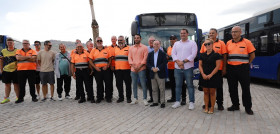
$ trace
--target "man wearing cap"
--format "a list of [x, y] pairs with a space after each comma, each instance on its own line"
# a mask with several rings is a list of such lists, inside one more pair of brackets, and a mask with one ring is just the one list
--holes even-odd
[[[167, 64], [168, 72], [168, 76], [170, 81], [169, 84], [170, 82], [171, 92], [171, 98], [166, 102], [174, 102], [176, 101], [175, 90], [175, 79], [174, 75], [175, 63], [172, 59], [172, 54], [171, 56], [173, 45], [174, 47], [174, 43], [177, 42], [177, 37], [175, 35], [171, 35], [170, 38], [170, 45], [167, 50], [167, 58], [168, 62]], [[183, 83], [181, 96], [182, 98], [181, 105], [185, 105], [186, 103], [186, 85], [187, 84]]]
[[36, 98], [35, 89], [36, 63], [36, 58], [37, 54], [35, 50], [33, 50], [30, 48], [30, 44], [28, 40], [23, 40], [22, 45], [23, 43], [23, 48], [16, 51], [16, 58], [18, 62], [17, 65], [18, 76], [19, 88], [19, 97], [17, 101], [14, 103], [21, 103], [24, 101], [25, 91], [26, 82], [28, 79], [29, 86], [29, 90], [32, 97], [32, 101], [37, 103], [38, 99]]
[[0, 73], [2, 73], [2, 82], [5, 83], [5, 95], [4, 100], [0, 103], [3, 104], [9, 102], [10, 102], [10, 98], [9, 98], [11, 90], [11, 84], [12, 82], [14, 86], [14, 90], [16, 94], [17, 99], [19, 95], [19, 89], [17, 75], [17, 69], [16, 71], [17, 66], [16, 53], [17, 49], [15, 48], [14, 47], [14, 41], [12, 38], [8, 38], [7, 41], [7, 48], [2, 50], [0, 53]]
[[40, 69], [40, 78], [42, 86], [43, 96], [42, 102], [46, 101], [47, 97], [46, 96], [48, 92], [48, 88], [47, 84], [50, 84], [51, 92], [51, 96], [50, 100], [53, 101], [54, 101], [54, 97], [53, 99], [54, 93], [54, 85], [55, 81], [54, 74], [54, 69], [55, 51], [54, 53], [51, 49], [52, 45], [50, 41], [45, 41], [44, 44], [44, 50], [40, 51], [37, 56], [38, 64], [39, 64], [41, 68]]
[[[76, 79], [76, 84], [78, 88], [79, 86], [80, 101], [79, 99], [78, 103], [83, 103], [86, 101], [85, 97], [84, 88], [83, 84], [85, 84], [86, 91], [88, 92], [88, 97], [91, 102], [91, 103], [95, 103], [95, 101], [93, 97], [93, 89], [90, 85], [89, 78], [89, 56], [88, 52], [84, 51], [83, 45], [80, 43], [79, 43], [75, 46], [77, 46], [77, 50], [72, 56], [71, 62], [72, 62], [71, 69], [73, 76], [74, 79]], [[74, 71], [75, 70], [77, 71]]]

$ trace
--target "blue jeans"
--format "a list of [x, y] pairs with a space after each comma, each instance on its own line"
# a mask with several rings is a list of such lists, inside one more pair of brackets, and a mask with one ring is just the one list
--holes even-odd
[[147, 99], [147, 94], [146, 79], [146, 70], [142, 70], [142, 71], [136, 73], [131, 71], [131, 75], [133, 86], [133, 94], [135, 99], [138, 99], [137, 91], [137, 87], [138, 77], [140, 78], [140, 82], [143, 90], [143, 98], [146, 99]]
[[195, 90], [194, 92], [193, 79], [193, 68], [188, 68], [190, 69], [175, 69], [174, 74], [176, 86], [176, 101], [181, 101], [181, 94], [182, 90], [183, 78], [185, 77], [188, 90], [189, 98], [189, 102], [193, 102], [194, 104], [195, 100], [194, 94]]

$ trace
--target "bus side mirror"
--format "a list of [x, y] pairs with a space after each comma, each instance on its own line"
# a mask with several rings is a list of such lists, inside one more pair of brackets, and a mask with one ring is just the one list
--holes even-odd
[[137, 34], [138, 29], [137, 25], [137, 21], [133, 21], [131, 25], [131, 35], [134, 36]]

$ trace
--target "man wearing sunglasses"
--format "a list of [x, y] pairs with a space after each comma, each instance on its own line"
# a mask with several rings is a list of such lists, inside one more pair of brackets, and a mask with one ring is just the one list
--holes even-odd
[[89, 62], [95, 71], [94, 73], [97, 86], [97, 98], [96, 103], [100, 103], [104, 98], [104, 87], [103, 82], [105, 82], [105, 98], [108, 103], [111, 103], [112, 101], [112, 82], [110, 78], [109, 79], [110, 75], [111, 77], [109, 69], [111, 62], [111, 56], [109, 50], [104, 47], [103, 45], [103, 41], [101, 37], [96, 37], [97, 47], [92, 50], [89, 56], [90, 60]]
[[[213, 28], [211, 28], [209, 32], [209, 38], [213, 40], [214, 41], [213, 46], [213, 50], [217, 53], [219, 53], [222, 57], [223, 55], [223, 59], [219, 68], [219, 72], [218, 70], [217, 74], [222, 77], [219, 77], [220, 84], [221, 83], [220, 87], [216, 89], [216, 99], [218, 107], [218, 110], [224, 110], [223, 103], [223, 77], [221, 76], [225, 75], [226, 69], [226, 67], [224, 63], [226, 63], [227, 57], [227, 52], [226, 48], [225, 43], [217, 38], [217, 29]], [[201, 53], [203, 53], [207, 51], [206, 47], [203, 42], [200, 52]], [[211, 105], [211, 100], [210, 102], [209, 100], [209, 109]], [[205, 109], [205, 106], [203, 106], [203, 109]], [[208, 99], [210, 100], [210, 98]]]
[[48, 88], [47, 84], [50, 84], [51, 93], [51, 97], [50, 99], [51, 101], [55, 101], [53, 97], [54, 95], [54, 85], [55, 81], [54, 76], [54, 69], [55, 51], [54, 53], [51, 49], [52, 45], [50, 41], [45, 41], [44, 44], [44, 50], [40, 51], [37, 56], [38, 64], [39, 64], [41, 68], [40, 69], [40, 78], [42, 86], [43, 96], [42, 102], [45, 102], [47, 98]]

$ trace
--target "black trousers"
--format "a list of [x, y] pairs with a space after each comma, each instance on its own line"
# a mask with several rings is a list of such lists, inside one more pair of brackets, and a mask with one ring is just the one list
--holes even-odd
[[221, 82], [221, 86], [220, 87], [216, 89], [216, 103], [219, 105], [223, 105], [223, 83], [222, 70], [220, 70], [216, 73], [219, 73], [217, 74], [221, 76], [221, 80], [220, 78]]
[[116, 84], [118, 91], [119, 95], [119, 99], [124, 99], [123, 88], [123, 82], [125, 82], [126, 92], [126, 96], [127, 100], [131, 100], [132, 91], [130, 90], [132, 90], [131, 87], [131, 80], [130, 71], [131, 73], [130, 69], [128, 70], [116, 70], [115, 72], [116, 80]]
[[63, 89], [63, 83], [64, 81], [64, 86], [65, 96], [69, 96], [70, 89], [71, 83], [71, 76], [67, 75], [61, 75], [60, 78], [57, 78], [57, 92], [58, 96], [61, 96]]
[[91, 99], [94, 99], [92, 98], [93, 96], [93, 89], [90, 85], [89, 78], [89, 69], [76, 69], [75, 76], [76, 74], [76, 85], [78, 85], [79, 89], [79, 91], [81, 99], [85, 99], [84, 87], [83, 84], [85, 84], [85, 87], [88, 95], [87, 97]]
[[106, 69], [110, 72], [110, 80], [111, 78], [110, 83], [109, 89], [110, 87], [111, 91], [112, 97], [113, 95], [113, 80], [114, 74], [116, 79], [116, 75], [115, 70], [111, 70], [110, 68]]
[[34, 70], [24, 70], [20, 71], [17, 71], [18, 76], [19, 90], [19, 98], [17, 99], [22, 100], [24, 100], [25, 94], [25, 88], [27, 80], [28, 80], [30, 95], [33, 97], [31, 98], [35, 98], [37, 97], [35, 93], [35, 87], [36, 75], [36, 71]]
[[97, 99], [101, 100], [104, 99], [104, 88], [103, 81], [105, 84], [105, 96], [106, 94], [105, 98], [108, 100], [112, 99], [112, 82], [110, 76], [111, 76], [110, 71], [109, 67], [107, 70], [100, 69], [102, 70], [100, 72], [96, 71], [94, 72], [95, 76], [95, 78], [97, 86]]
[[[176, 86], [174, 74], [174, 69], [168, 69], [168, 74], [170, 82], [171, 92], [171, 99], [176, 100], [176, 91], [175, 93]], [[186, 87], [187, 87], [185, 83], [183, 83], [181, 97], [182, 97], [182, 101], [186, 101]]]
[[150, 99], [154, 100], [153, 99], [152, 92], [152, 88], [150, 75], [150, 71], [146, 70], [146, 80], [147, 78], [146, 82], [147, 80], [146, 85], [149, 92]]
[[[89, 83], [91, 88], [93, 89], [93, 82], [94, 72], [93, 74], [91, 69], [89, 69]], [[89, 98], [89, 92], [87, 90], [87, 95]], [[94, 90], [92, 95], [93, 95], [92, 97], [94, 98], [94, 97]]]
[[242, 91], [242, 99], [243, 105], [246, 109], [250, 109], [252, 106], [251, 96], [250, 89], [250, 79], [249, 68], [249, 64], [240, 64], [242, 65], [238, 65], [232, 66], [234, 65], [228, 65], [227, 68], [227, 78], [229, 89], [230, 97], [233, 105], [235, 106], [239, 106], [238, 89], [238, 82], [240, 83]]

